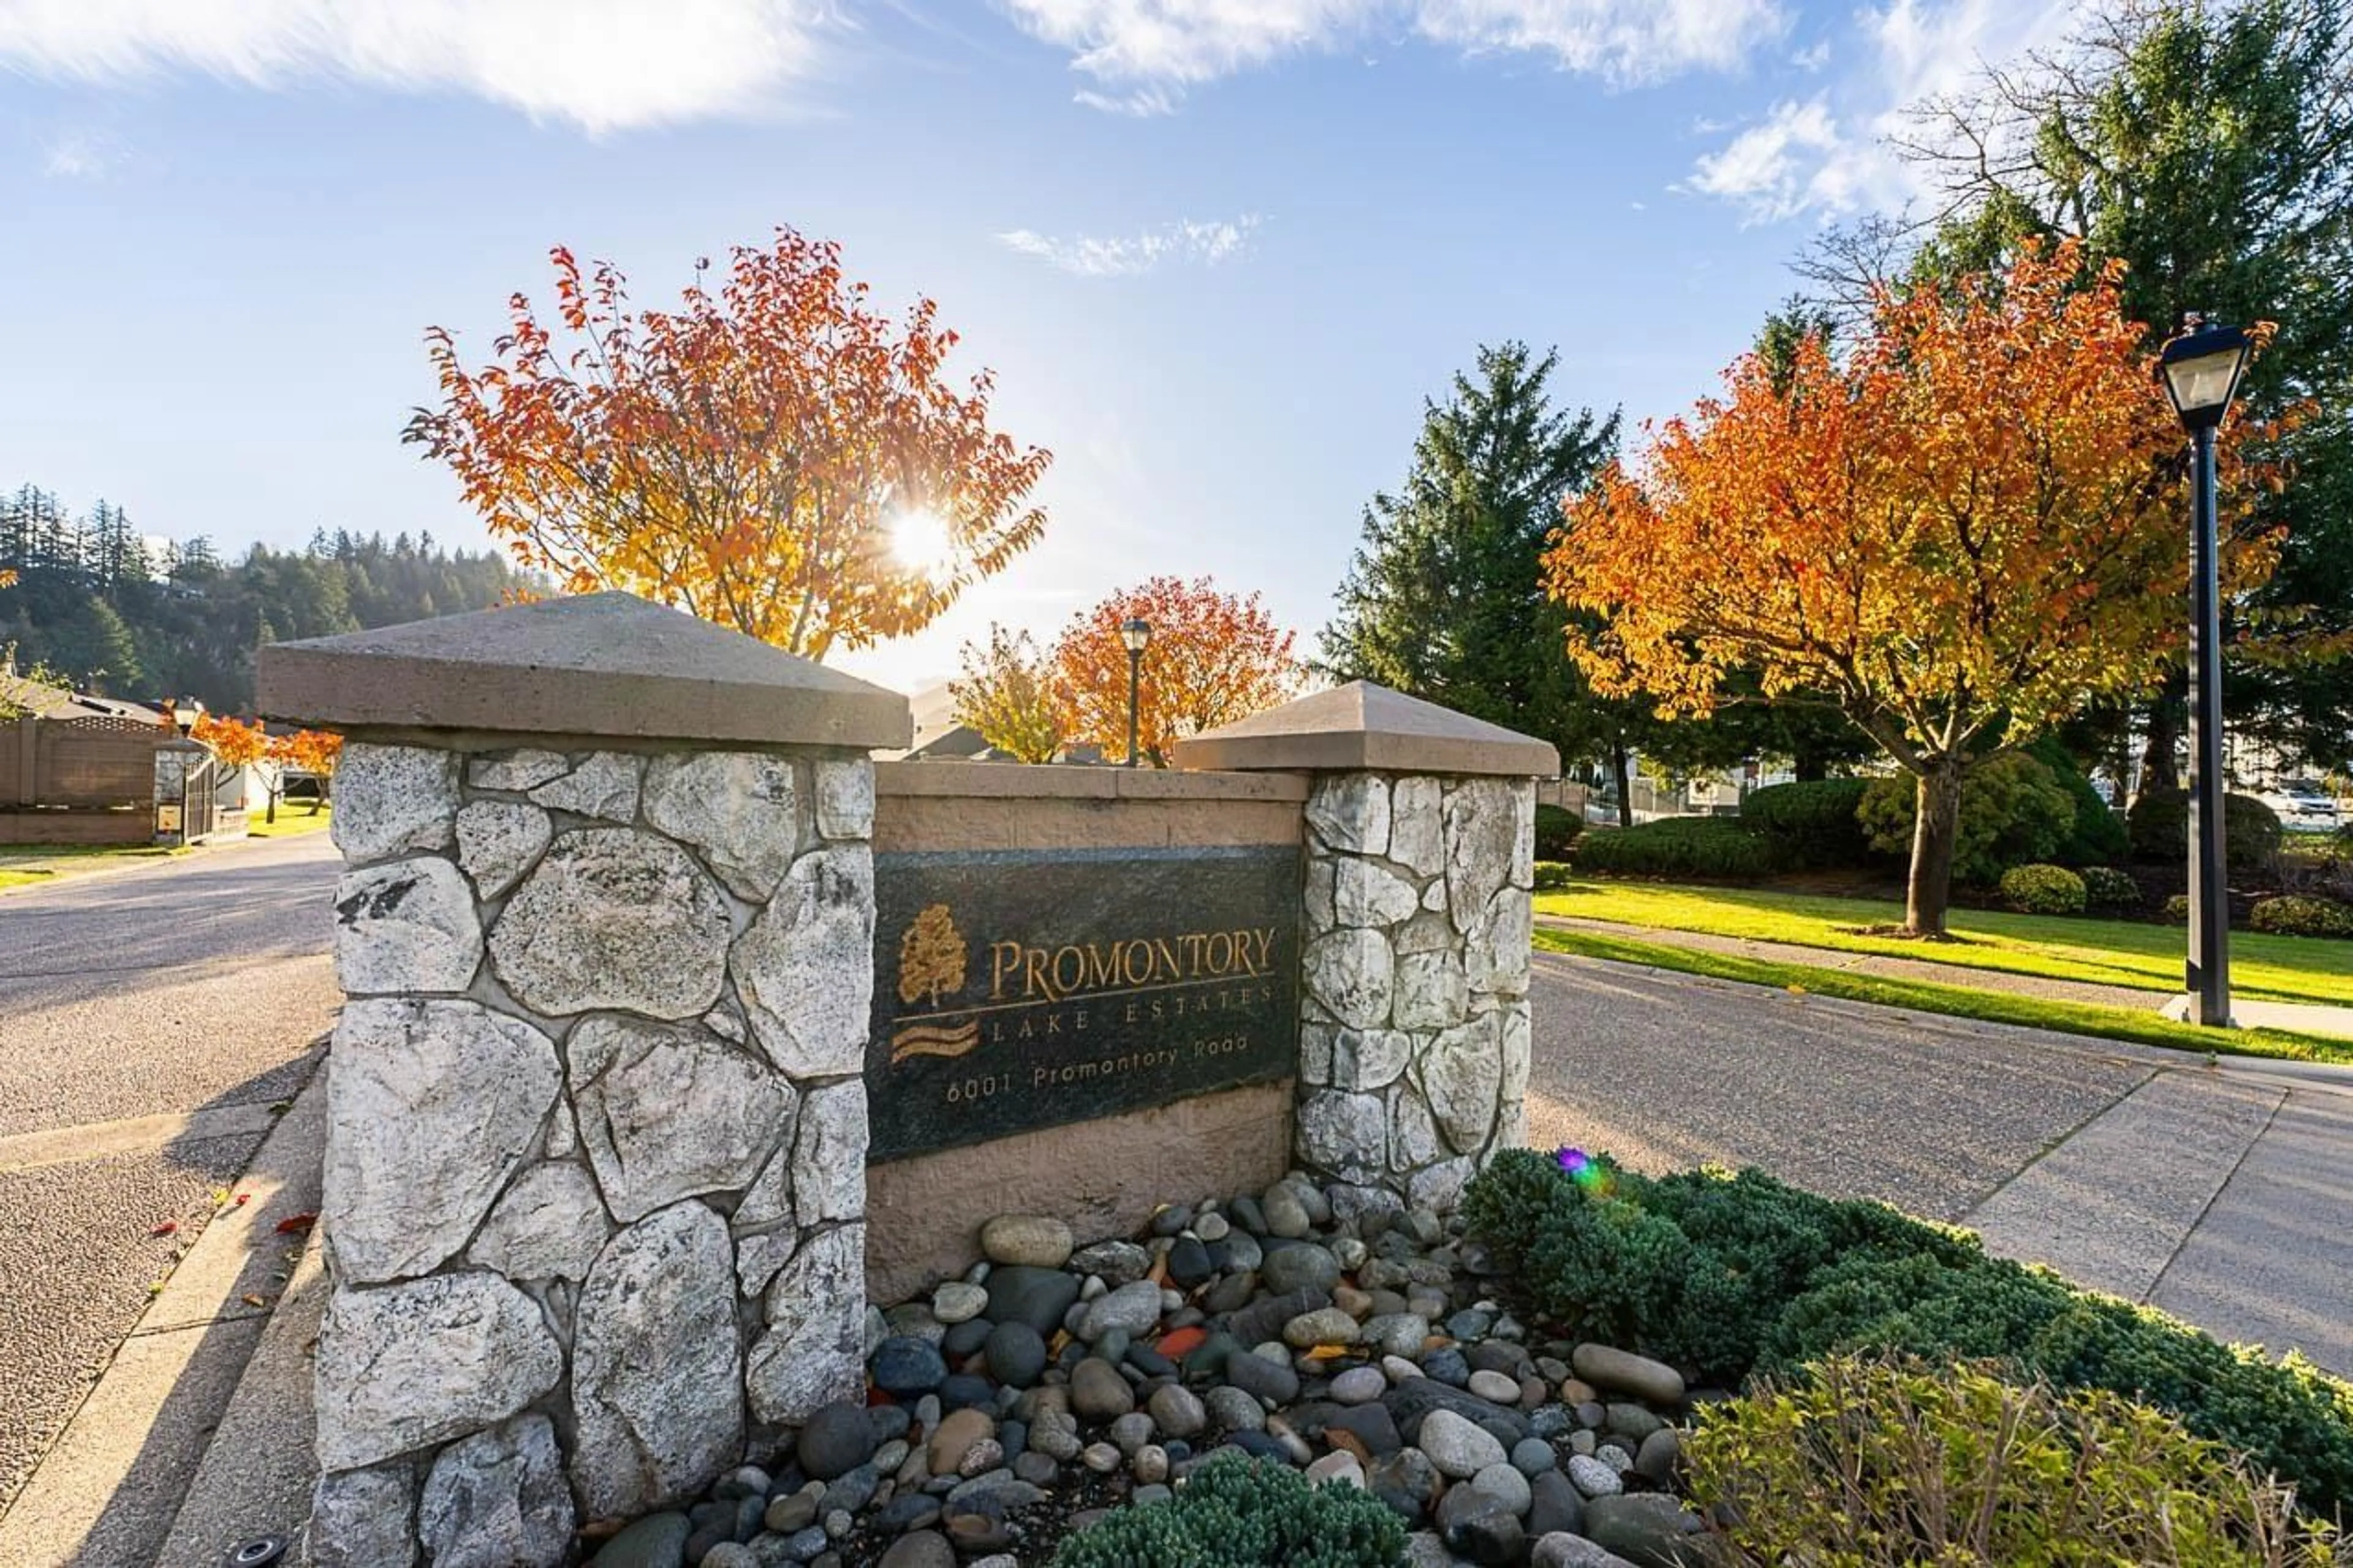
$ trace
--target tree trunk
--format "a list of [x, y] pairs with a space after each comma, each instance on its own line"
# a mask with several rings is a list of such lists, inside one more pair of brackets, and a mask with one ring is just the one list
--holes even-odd
[[1960, 765], [1955, 758], [1933, 757], [1926, 760], [1926, 770], [1916, 776], [1915, 828], [1907, 889], [1905, 930], [1915, 936], [1944, 936], [1957, 842], [1961, 784]]
[[2172, 792], [2183, 787], [2179, 763], [2187, 696], [2187, 674], [2169, 674], [2148, 706], [2147, 738], [2142, 758], [2140, 780], [2131, 797], [2136, 800], [2149, 791]]
[[1619, 826], [1633, 826], [1631, 790], [1631, 773], [1629, 752], [1623, 730], [1612, 732], [1612, 763], [1615, 784], [1618, 792], [1620, 819]]
[[1794, 752], [1792, 760], [1795, 780], [1801, 783], [1822, 782], [1828, 778], [1828, 762], [1822, 753], [1800, 748]]

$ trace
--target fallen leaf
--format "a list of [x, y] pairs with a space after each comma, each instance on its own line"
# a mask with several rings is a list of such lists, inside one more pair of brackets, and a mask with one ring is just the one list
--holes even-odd
[[236, 1194], [234, 1202], [237, 1206], [244, 1206], [249, 1200], [249, 1194], [240, 1193]]
[[246, 1293], [240, 1299], [245, 1304], [257, 1308], [266, 1307], [268, 1303], [263, 1297], [251, 1293]]
[[306, 1232], [313, 1226], [317, 1218], [316, 1212], [306, 1212], [288, 1216], [279, 1221], [274, 1228], [278, 1234], [297, 1234]]
[[1207, 1331], [1198, 1325], [1173, 1331], [1162, 1337], [1155, 1347], [1158, 1353], [1173, 1361], [1182, 1361], [1207, 1340]]
[[1354, 1347], [1337, 1344], [1320, 1344], [1305, 1352], [1305, 1359], [1318, 1363], [1355, 1354]]
[[151, 1237], [163, 1237], [175, 1234], [179, 1227], [177, 1220], [165, 1220], [153, 1226], [150, 1233]]

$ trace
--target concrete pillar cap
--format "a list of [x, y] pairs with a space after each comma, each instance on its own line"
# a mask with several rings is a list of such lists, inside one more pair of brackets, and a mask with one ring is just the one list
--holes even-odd
[[1357, 681], [1314, 694], [1175, 743], [1172, 761], [1180, 768], [1221, 771], [1352, 771], [1548, 778], [1559, 773], [1558, 754], [1551, 744], [1368, 681]]
[[477, 735], [552, 736], [594, 742], [684, 742], [875, 750], [905, 748], [913, 738], [907, 699], [695, 616], [618, 591], [563, 597], [329, 637], [269, 645], [258, 655], [256, 707], [267, 718], [350, 733], [399, 735], [445, 731]]

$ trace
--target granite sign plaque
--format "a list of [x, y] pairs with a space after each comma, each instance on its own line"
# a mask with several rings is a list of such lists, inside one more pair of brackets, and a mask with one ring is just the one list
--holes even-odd
[[917, 852], [876, 856], [877, 913], [874, 995], [865, 1074], [870, 1103], [870, 1161], [881, 1162], [1147, 1107], [1293, 1073], [1297, 1056], [1301, 864], [1298, 849], [1291, 846], [1041, 851]]

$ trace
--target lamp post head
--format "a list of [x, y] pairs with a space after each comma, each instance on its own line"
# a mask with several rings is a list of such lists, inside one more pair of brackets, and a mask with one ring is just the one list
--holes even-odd
[[1130, 618], [1121, 626], [1121, 637], [1126, 647], [1134, 654], [1140, 654], [1145, 650], [1151, 640], [1153, 628], [1148, 622], [1141, 618]]
[[2251, 335], [2242, 327], [2201, 325], [2171, 340], [2162, 348], [2158, 361], [2169, 397], [2185, 428], [2193, 434], [2220, 426], [2242, 382], [2253, 342]]

